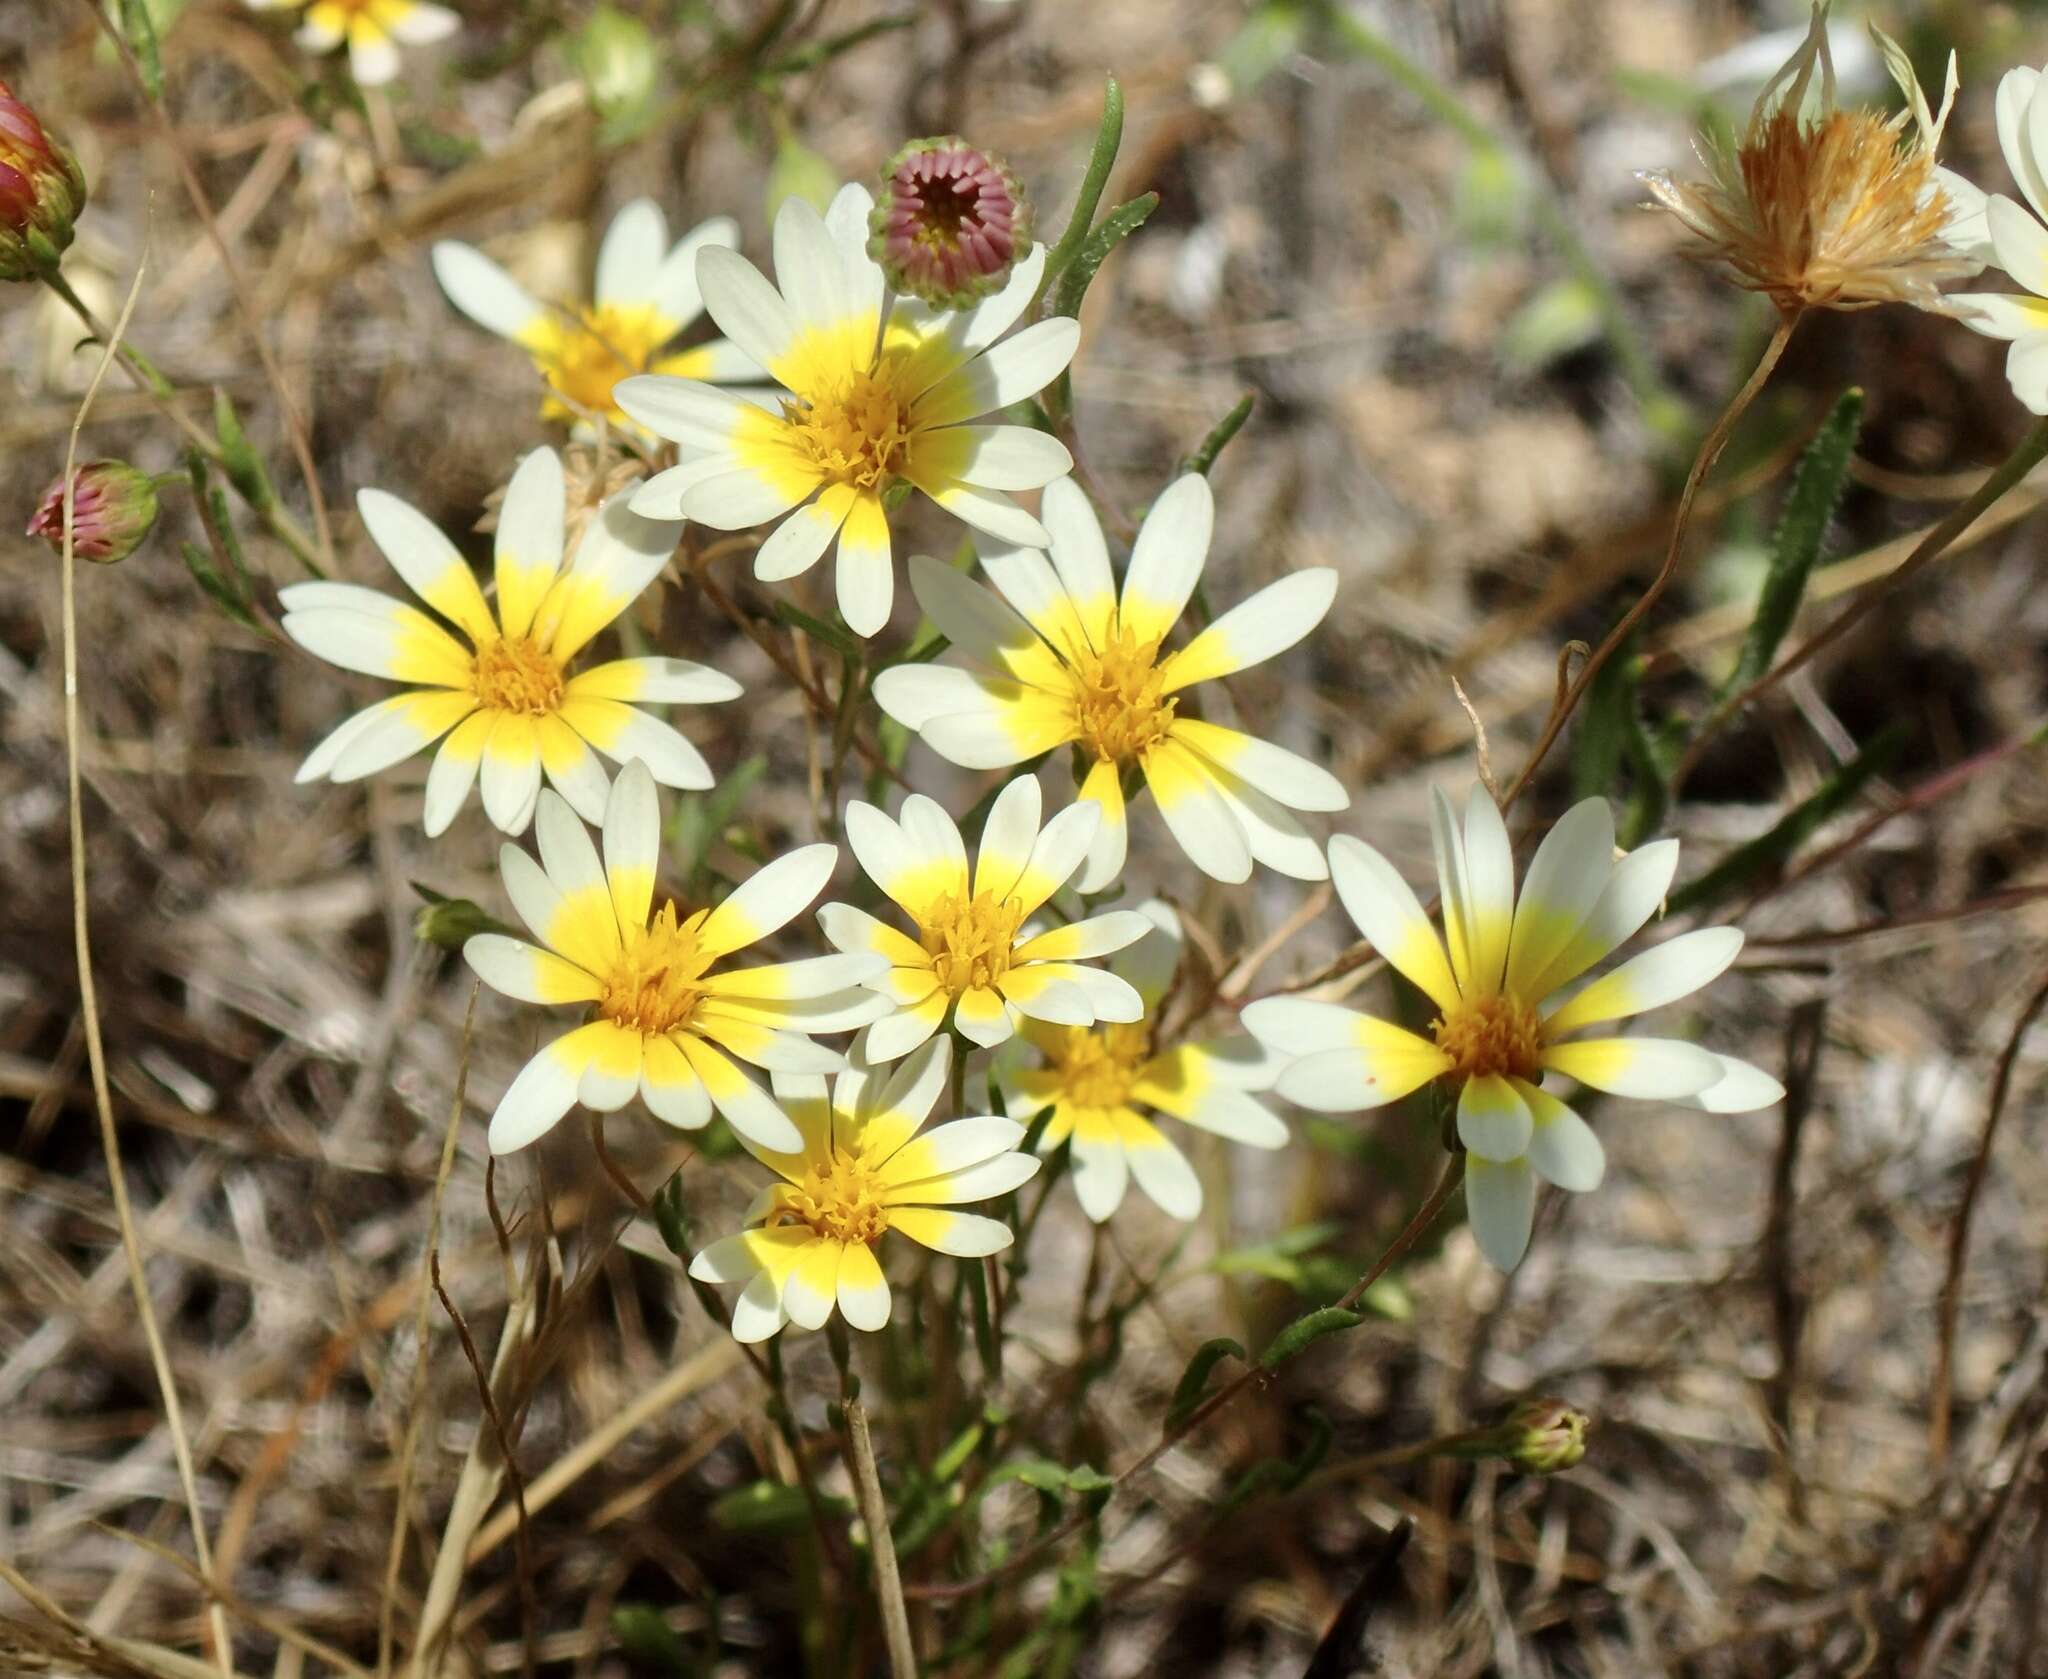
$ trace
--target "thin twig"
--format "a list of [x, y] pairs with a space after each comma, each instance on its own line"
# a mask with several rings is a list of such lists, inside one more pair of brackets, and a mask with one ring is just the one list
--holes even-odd
[[1805, 1001], [1794, 1010], [1786, 1028], [1784, 1117], [1774, 1165], [1768, 1216], [1763, 1236], [1763, 1266], [1769, 1281], [1778, 1358], [1768, 1386], [1770, 1415], [1781, 1438], [1788, 1478], [1790, 1509], [1795, 1518], [1804, 1520], [1804, 1486], [1794, 1458], [1792, 1409], [1798, 1381], [1799, 1351], [1807, 1305], [1798, 1288], [1792, 1245], [1796, 1200], [1796, 1180], [1801, 1139], [1813, 1101], [1827, 1005], [1825, 997]]
[[855, 1397], [844, 1400], [847, 1437], [863, 1521], [867, 1529], [873, 1561], [874, 1579], [894, 1679], [916, 1679], [917, 1667], [902, 1585], [889, 1524], [889, 1514], [882, 1493], [864, 1405]]
[[[405, 1537], [429, 1368], [429, 1287], [422, 1276], [413, 1320], [414, 1370], [405, 1431], [401, 1443], [393, 1525], [379, 1614], [378, 1679], [389, 1674], [393, 1643], [393, 1619], [405, 1546]], [[425, 1246], [429, 1268], [438, 1252], [443, 1201], [455, 1154], [464, 1108], [475, 1012], [481, 985], [473, 985], [464, 1020], [449, 1118], [429, 1208], [429, 1223]]]
[[[147, 263], [146, 244], [118, 319], [108, 337], [70, 430], [64, 471], [62, 505], [61, 603], [65, 746], [74, 943], [90, 1076], [113, 1201], [132, 1291], [162, 1400], [201, 1577], [212, 1579], [212, 1553], [198, 1494], [193, 1459], [179, 1396], [149, 1290], [145, 1262], [128, 1194], [113, 1108], [92, 965], [81, 772], [75, 534], [76, 462], [80, 432], [136, 306]], [[234, 1669], [226, 1620], [218, 1598], [209, 1600], [206, 1612], [215, 1659], [222, 1674], [232, 1676]]]
[[1560, 705], [1556, 705], [1527, 761], [1500, 802], [1503, 812], [1512, 806], [1533, 778], [1570, 716], [1608, 659], [1621, 647], [1675, 578], [1701, 483], [1729, 441], [1736, 424], [1762, 390], [1781, 359], [1799, 318], [1798, 314], [1783, 314], [1752, 373], [1721, 413], [1702, 442], [1681, 492], [1663, 565], [1649, 587], [1586, 660]]
[[1946, 1462], [1950, 1443], [1953, 1353], [1971, 1224], [1989, 1165], [2024, 1034], [2048, 1002], [2048, 969], [2044, 971], [2016, 1019], [1998, 1061], [1985, 1123], [1950, 1233], [1945, 1275], [1939, 1298], [1937, 1347], [1930, 1406], [1929, 1453], [1937, 1472]]

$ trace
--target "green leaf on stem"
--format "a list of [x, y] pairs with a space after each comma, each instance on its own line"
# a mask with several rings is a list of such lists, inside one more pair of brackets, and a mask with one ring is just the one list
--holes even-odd
[[165, 88], [159, 41], [155, 21], [145, 0], [120, 0], [120, 25], [122, 33], [134, 53], [149, 97], [153, 100], [161, 100]]
[[1864, 406], [1864, 392], [1852, 387], [1842, 395], [1802, 456], [1772, 539], [1768, 570], [1737, 659], [1716, 697], [1720, 701], [1747, 688], [1768, 671], [1778, 648], [1792, 625], [1843, 492]]
[[[712, 1504], [709, 1514], [713, 1523], [729, 1532], [770, 1535], [795, 1534], [808, 1530], [812, 1523], [811, 1509], [802, 1487], [764, 1478], [725, 1495]], [[851, 1514], [852, 1504], [843, 1498], [825, 1497], [821, 1502], [838, 1513]]]
[[1259, 1356], [1259, 1364], [1264, 1369], [1273, 1370], [1296, 1356], [1317, 1340], [1354, 1328], [1365, 1320], [1363, 1313], [1336, 1306], [1328, 1306], [1303, 1315], [1281, 1330]]
[[1084, 296], [1095, 275], [1115, 248], [1139, 228], [1159, 205], [1159, 194], [1150, 191], [1113, 209], [1082, 243], [1059, 277], [1055, 293], [1053, 314], [1078, 317]]
[[1164, 1429], [1169, 1435], [1177, 1430], [1205, 1397], [1210, 1377], [1217, 1364], [1227, 1357], [1243, 1362], [1248, 1356], [1239, 1342], [1227, 1337], [1215, 1337], [1203, 1343], [1192, 1356], [1175, 1390], [1164, 1421]]
[[1105, 77], [1104, 106], [1098, 130], [1069, 223], [1048, 255], [1039, 288], [1041, 297], [1070, 261], [1093, 226], [1095, 214], [1119, 149], [1124, 119], [1124, 102], [1122, 90], [1113, 74]]

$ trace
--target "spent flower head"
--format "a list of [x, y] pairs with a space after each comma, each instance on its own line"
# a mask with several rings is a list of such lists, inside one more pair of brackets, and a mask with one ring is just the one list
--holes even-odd
[[500, 265], [467, 243], [441, 241], [431, 250], [433, 271], [447, 297], [471, 320], [526, 350], [545, 385], [542, 417], [570, 421], [582, 433], [601, 420], [642, 437], [613, 399], [614, 386], [628, 377], [649, 373], [715, 381], [762, 379], [762, 369], [724, 339], [677, 351], [669, 345], [704, 313], [696, 277], [697, 256], [706, 247], [736, 247], [739, 228], [729, 217], [708, 218], [671, 245], [666, 218], [658, 205], [645, 198], [628, 202], [614, 217], [599, 247], [592, 300], [537, 301]]
[[62, 253], [72, 241], [74, 222], [86, 203], [87, 188], [74, 155], [49, 135], [34, 111], [0, 81], [0, 280], [24, 280], [55, 271]]
[[[99, 563], [113, 563], [128, 557], [146, 538], [158, 517], [159, 500], [152, 476], [118, 459], [92, 461], [76, 468], [72, 475], [73, 551], [78, 558]], [[26, 528], [26, 535], [43, 537], [57, 553], [63, 552], [65, 479], [61, 474], [46, 490]]]
[[713, 774], [695, 745], [638, 704], [709, 703], [732, 699], [742, 691], [731, 677], [690, 661], [656, 655], [618, 659], [569, 674], [579, 653], [660, 575], [674, 549], [678, 528], [632, 514], [624, 494], [612, 497], [572, 550], [567, 548], [564, 473], [555, 451], [543, 447], [522, 461], [504, 495], [495, 530], [495, 603], [487, 600], [467, 561], [439, 529], [409, 504], [382, 491], [364, 490], [356, 500], [368, 533], [407, 586], [438, 618], [369, 588], [338, 582], [299, 583], [280, 591], [283, 630], [305, 649], [340, 667], [405, 683], [406, 691], [350, 717], [309, 754], [296, 779], [348, 781], [379, 773], [445, 736], [426, 780], [424, 826], [430, 837], [444, 832], [479, 781], [484, 812], [501, 831], [524, 832], [545, 777], [587, 821], [602, 820], [610, 783], [598, 755], [620, 763], [642, 759], [661, 783], [685, 790], [711, 787]]
[[957, 135], [906, 142], [882, 169], [881, 196], [870, 214], [868, 251], [893, 289], [943, 309], [963, 309], [999, 289], [1030, 242], [1033, 212], [1021, 184], [997, 155], [974, 148]]
[[733, 1307], [732, 1332], [742, 1342], [764, 1341], [789, 1323], [811, 1331], [823, 1326], [836, 1309], [856, 1330], [878, 1331], [891, 1319], [892, 1297], [875, 1251], [892, 1230], [936, 1251], [963, 1258], [987, 1257], [1012, 1245], [1012, 1231], [995, 1219], [953, 1209], [1009, 1193], [1037, 1174], [1039, 1161], [1015, 1150], [1025, 1128], [1006, 1117], [970, 1115], [921, 1131], [947, 1083], [953, 1045], [937, 1038], [893, 1067], [850, 1066], [828, 1086], [822, 1077], [777, 1074], [774, 1087], [793, 1127], [788, 1151], [773, 1150], [742, 1133], [741, 1142], [778, 1176], [756, 1199], [747, 1216], [748, 1230], [707, 1245], [692, 1261], [689, 1274], [701, 1282], [745, 1284]]
[[1953, 53], [1940, 112], [1931, 111], [1904, 51], [1873, 25], [1871, 32], [1909, 107], [1895, 116], [1839, 107], [1827, 26], [1828, 0], [1815, 0], [1808, 35], [1765, 85], [1735, 140], [1703, 140], [1698, 148], [1707, 178], [1682, 182], [1659, 170], [1641, 175], [1659, 205], [1673, 213], [1699, 240], [1699, 255], [1721, 268], [1736, 284], [1768, 296], [1789, 316], [1814, 307], [1853, 310], [1893, 301], [1934, 307], [1942, 283], [1967, 276], [1980, 266], [1956, 234], [1981, 202], [1965, 182], [1936, 166], [1935, 155], [1957, 85]]
[[1588, 1124], [1543, 1084], [1552, 1075], [1617, 1095], [1740, 1113], [1770, 1105], [1784, 1095], [1778, 1081], [1748, 1064], [1680, 1040], [1575, 1034], [1677, 1001], [1711, 982], [1735, 960], [1743, 935], [1733, 928], [1703, 928], [1666, 940], [1581, 987], [1574, 984], [1650, 920], [1662, 903], [1676, 868], [1678, 842], [1654, 841], [1614, 861], [1614, 823], [1606, 800], [1586, 799], [1561, 818], [1536, 850], [1518, 896], [1508, 831], [1490, 793], [1475, 785], [1461, 829], [1441, 791], [1432, 796], [1432, 827], [1445, 924], [1440, 939], [1408, 884], [1378, 851], [1349, 835], [1331, 841], [1329, 866], [1338, 895], [1361, 935], [1439, 1011], [1425, 1035], [1334, 1003], [1287, 997], [1260, 999], [1243, 1009], [1243, 1022], [1269, 1049], [1298, 1058], [1279, 1075], [1278, 1093], [1308, 1109], [1341, 1113], [1379, 1107], [1435, 1082], [1455, 1104], [1458, 1140], [1468, 1153], [1466, 1188], [1471, 1227], [1484, 1254], [1504, 1271], [1519, 1263], [1529, 1240], [1537, 1176], [1571, 1191], [1591, 1191], [1605, 1174], [1605, 1153]]

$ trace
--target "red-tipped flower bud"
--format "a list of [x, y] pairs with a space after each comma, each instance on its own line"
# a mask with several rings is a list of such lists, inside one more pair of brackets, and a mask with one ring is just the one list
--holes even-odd
[[[155, 523], [160, 506], [151, 476], [119, 460], [100, 460], [76, 468], [73, 493], [73, 550], [76, 557], [99, 563], [112, 563], [124, 559], [142, 543]], [[44, 537], [56, 552], [62, 553], [64, 528], [64, 479], [60, 476], [45, 492], [25, 533]]]
[[86, 186], [74, 156], [47, 134], [33, 112], [0, 81], [0, 280], [22, 280], [53, 271], [73, 235], [73, 224], [86, 203]]
[[879, 200], [871, 216], [869, 250], [894, 289], [941, 308], [963, 308], [1000, 288], [1018, 258], [1030, 249], [1032, 211], [1021, 184], [998, 157], [970, 146], [957, 135], [913, 140], [898, 151], [884, 169]]

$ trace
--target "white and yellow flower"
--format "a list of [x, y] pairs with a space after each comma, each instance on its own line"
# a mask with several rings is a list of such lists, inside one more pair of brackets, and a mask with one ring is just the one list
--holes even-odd
[[1342, 835], [1331, 843], [1331, 876], [1347, 912], [1381, 956], [1429, 998], [1439, 1012], [1427, 1037], [1336, 1004], [1293, 998], [1260, 999], [1243, 1010], [1243, 1022], [1268, 1048], [1297, 1058], [1278, 1077], [1278, 1094], [1314, 1111], [1345, 1112], [1382, 1106], [1439, 1079], [1456, 1095], [1458, 1136], [1468, 1153], [1467, 1198], [1472, 1228], [1483, 1252], [1503, 1270], [1518, 1264], [1528, 1242], [1537, 1176], [1571, 1191], [1592, 1190], [1604, 1175], [1604, 1153], [1590, 1126], [1540, 1083], [1550, 1073], [1620, 1096], [1694, 1103], [1716, 1113], [1767, 1107], [1784, 1093], [1774, 1078], [1745, 1063], [1679, 1040], [1573, 1035], [1662, 1006], [1699, 990], [1730, 966], [1743, 940], [1732, 927], [1682, 933], [1575, 989], [1575, 983], [1657, 914], [1676, 869], [1677, 841], [1654, 841], [1614, 861], [1612, 816], [1604, 799], [1573, 806], [1538, 846], [1518, 899], [1508, 833], [1490, 794], [1475, 786], [1460, 831], [1447, 800], [1436, 793], [1431, 815], [1446, 933], [1440, 940], [1410, 888], [1380, 852]]
[[432, 267], [445, 294], [471, 320], [526, 350], [546, 386], [542, 416], [587, 424], [597, 417], [637, 432], [613, 398], [614, 386], [627, 377], [651, 373], [714, 381], [762, 379], [762, 368], [724, 339], [677, 351], [667, 347], [704, 312], [695, 274], [698, 255], [703, 249], [736, 247], [738, 226], [729, 216], [705, 220], [671, 246], [665, 217], [657, 203], [645, 198], [629, 202], [615, 216], [599, 248], [593, 301], [538, 302], [501, 266], [468, 244], [444, 240], [432, 247]]
[[443, 40], [455, 32], [461, 21], [456, 12], [424, 0], [247, 0], [253, 10], [305, 9], [295, 40], [307, 52], [324, 53], [346, 44], [351, 78], [362, 88], [389, 84], [399, 72], [399, 46], [425, 45]]
[[408, 691], [358, 712], [322, 741], [300, 768], [296, 779], [350, 781], [378, 773], [446, 736], [427, 776], [423, 821], [430, 837], [444, 832], [479, 778], [485, 813], [508, 834], [525, 831], [545, 777], [588, 822], [602, 820], [609, 786], [598, 752], [620, 764], [638, 757], [664, 785], [684, 789], [709, 788], [714, 779], [701, 754], [679, 732], [635, 703], [708, 703], [733, 699], [742, 689], [728, 676], [687, 660], [650, 656], [609, 661], [570, 676], [568, 666], [660, 573], [674, 550], [678, 527], [634, 515], [623, 492], [609, 500], [564, 563], [564, 474], [554, 451], [540, 448], [523, 459], [508, 488], [495, 536], [495, 610], [454, 544], [416, 508], [384, 492], [366, 489], [356, 498], [366, 529], [403, 581], [437, 617], [374, 590], [346, 583], [308, 582], [281, 589], [283, 631], [314, 655], [340, 667], [408, 684]]
[[838, 539], [837, 594], [841, 615], [857, 634], [872, 635], [886, 624], [894, 598], [893, 564], [885, 495], [898, 482], [912, 485], [969, 524], [1005, 543], [1044, 544], [1046, 530], [1005, 492], [1037, 490], [1071, 469], [1071, 457], [1057, 439], [1026, 425], [974, 423], [1035, 394], [1067, 367], [1079, 342], [1078, 321], [1046, 319], [997, 342], [1030, 306], [1046, 257], [1036, 245], [997, 294], [964, 313], [939, 313], [911, 299], [886, 299], [882, 271], [866, 252], [872, 198], [863, 187], [842, 187], [824, 217], [798, 197], [784, 201], [773, 228], [776, 285], [735, 252], [707, 248], [698, 259], [698, 276], [707, 309], [718, 326], [781, 386], [769, 407], [700, 382], [654, 376], [627, 381], [615, 394], [625, 411], [648, 430], [679, 445], [681, 463], [644, 484], [633, 505], [648, 516], [686, 519], [728, 531], [781, 520], [756, 555], [756, 576], [773, 581], [803, 573]]
[[1952, 293], [1942, 306], [1980, 334], [2010, 342], [2006, 373], [2016, 397], [2036, 415], [2048, 415], [2048, 225], [2048, 72], [2017, 66], [2002, 77], [1995, 96], [1996, 125], [2004, 157], [2027, 202], [2025, 207], [2006, 195], [1979, 196], [1982, 212], [1950, 237], [1969, 245], [2026, 289], [2019, 293]]
[[591, 1018], [537, 1052], [505, 1092], [490, 1121], [489, 1145], [499, 1155], [523, 1147], [549, 1131], [576, 1101], [596, 1112], [617, 1111], [637, 1095], [658, 1118], [686, 1130], [702, 1127], [716, 1109], [742, 1138], [760, 1146], [796, 1148], [800, 1139], [781, 1110], [734, 1062], [790, 1073], [830, 1073], [844, 1064], [841, 1054], [811, 1041], [811, 1034], [850, 1030], [876, 1017], [876, 998], [861, 986], [882, 965], [873, 957], [834, 955], [737, 968], [725, 960], [782, 928], [822, 890], [837, 863], [835, 846], [806, 845], [762, 867], [714, 908], [685, 912], [672, 899], [653, 909], [661, 836], [657, 784], [638, 761], [620, 771], [603, 814], [603, 856], [566, 800], [542, 792], [535, 823], [541, 862], [509, 842], [499, 854], [506, 893], [540, 946], [502, 934], [479, 934], [465, 943], [464, 957], [481, 979], [509, 997], [546, 1005], [588, 1005]]
[[1007, 767], [1072, 742], [1087, 765], [1077, 796], [1101, 805], [1103, 817], [1078, 886], [1084, 893], [1102, 890], [1120, 873], [1127, 853], [1126, 775], [1142, 775], [1176, 841], [1204, 872], [1229, 883], [1247, 879], [1255, 860], [1297, 879], [1325, 878], [1324, 854], [1291, 812], [1344, 810], [1350, 795], [1331, 774], [1298, 755], [1239, 730], [1183, 714], [1188, 689], [1268, 659], [1301, 640], [1322, 620], [1334, 598], [1337, 574], [1330, 568], [1306, 568], [1270, 584], [1222, 615], [1176, 651], [1165, 645], [1201, 578], [1213, 528], [1213, 500], [1206, 478], [1190, 473], [1162, 493], [1139, 530], [1119, 594], [1099, 521], [1072, 479], [1048, 486], [1043, 501], [1051, 554], [1028, 549], [984, 552], [981, 563], [1001, 598], [938, 561], [913, 557], [910, 577], [921, 606], [953, 645], [947, 661], [892, 666], [873, 685], [878, 704], [945, 758], [969, 768]]
[[1111, 961], [1110, 968], [1137, 990], [1147, 1010], [1145, 1020], [1085, 1028], [1025, 1019], [1019, 1035], [1042, 1054], [1043, 1066], [1002, 1068], [1001, 1082], [1010, 1116], [1028, 1123], [1041, 1111], [1051, 1110], [1037, 1147], [1042, 1155], [1069, 1145], [1077, 1198], [1091, 1221], [1104, 1222], [1119, 1208], [1130, 1180], [1171, 1217], [1189, 1221], [1200, 1213], [1203, 1187], [1191, 1164], [1147, 1113], [1161, 1113], [1239, 1143], [1270, 1150], [1286, 1143], [1287, 1127], [1252, 1094], [1270, 1087], [1280, 1063], [1250, 1037], [1188, 1042], [1162, 1049], [1155, 1045], [1156, 1009], [1171, 984], [1181, 951], [1180, 923], [1171, 907], [1154, 899], [1139, 909], [1152, 930]]
[[888, 966], [866, 983], [889, 1000], [892, 1011], [869, 1026], [854, 1050], [858, 1059], [890, 1061], [921, 1045], [949, 1019], [972, 1042], [991, 1048], [1010, 1038], [1023, 1018], [1076, 1026], [1141, 1019], [1143, 1000], [1125, 980], [1086, 963], [1142, 939], [1151, 924], [1135, 911], [1113, 912], [1039, 931], [1029, 921], [1081, 864], [1100, 816], [1087, 802], [1068, 807], [1041, 828], [1041, 794], [1035, 778], [1023, 775], [1004, 786], [988, 810], [972, 875], [959, 829], [941, 805], [919, 793], [907, 797], [896, 820], [865, 802], [850, 803], [845, 816], [846, 839], [866, 873], [912, 920], [911, 936], [846, 903], [827, 903], [818, 913], [827, 938], [842, 952], [881, 956]]
[[1014, 1151], [1024, 1127], [998, 1116], [963, 1116], [919, 1133], [947, 1081], [952, 1045], [939, 1038], [893, 1068], [848, 1067], [828, 1088], [823, 1077], [776, 1075], [776, 1089], [801, 1140], [783, 1153], [743, 1137], [747, 1149], [779, 1176], [748, 1212], [749, 1229], [706, 1246], [692, 1261], [690, 1274], [704, 1282], [745, 1284], [731, 1314], [733, 1335], [742, 1342], [759, 1342], [791, 1323], [812, 1330], [823, 1327], [836, 1307], [854, 1329], [876, 1331], [888, 1323], [893, 1300], [874, 1249], [891, 1230], [944, 1254], [975, 1259], [1010, 1247], [1013, 1233], [998, 1220], [952, 1209], [1011, 1192], [1039, 1171], [1037, 1159]]

